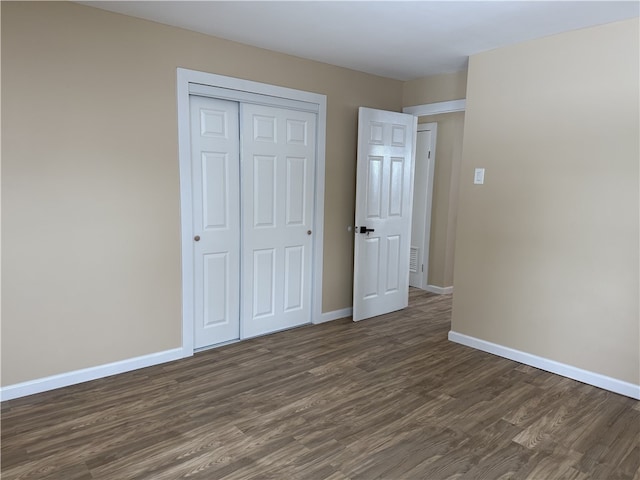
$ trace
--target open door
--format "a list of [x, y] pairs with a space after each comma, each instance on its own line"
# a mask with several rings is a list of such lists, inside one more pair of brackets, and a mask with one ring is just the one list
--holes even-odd
[[355, 231], [354, 280], [353, 320], [357, 321], [405, 308], [408, 304], [409, 273], [414, 164], [417, 118], [412, 115], [360, 107], [359, 112]]

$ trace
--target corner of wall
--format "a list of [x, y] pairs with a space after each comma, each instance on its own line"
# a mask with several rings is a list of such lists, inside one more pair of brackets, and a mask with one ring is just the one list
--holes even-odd
[[462, 99], [466, 97], [467, 79], [467, 69], [456, 72], [428, 76], [404, 82], [402, 99], [403, 103], [403, 107]]

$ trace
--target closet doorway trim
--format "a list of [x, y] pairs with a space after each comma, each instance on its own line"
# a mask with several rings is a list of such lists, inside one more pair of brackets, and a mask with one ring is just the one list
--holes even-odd
[[317, 143], [314, 197], [314, 240], [312, 256], [311, 323], [321, 323], [324, 208], [326, 120], [326, 99], [325, 95], [193, 70], [177, 68], [177, 79], [178, 147], [180, 183], [182, 302], [182, 349], [184, 358], [194, 354], [194, 265], [192, 242], [193, 237], [192, 210], [190, 131], [189, 100], [190, 93], [241, 102], [276, 106], [317, 112]]

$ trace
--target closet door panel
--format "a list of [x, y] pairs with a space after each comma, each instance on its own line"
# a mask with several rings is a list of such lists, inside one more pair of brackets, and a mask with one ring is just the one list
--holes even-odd
[[192, 95], [190, 99], [192, 187], [193, 197], [194, 269], [194, 306], [195, 320], [194, 331], [195, 349], [240, 338], [240, 236], [239, 103]]
[[[313, 232], [313, 193], [316, 146], [316, 115], [312, 113], [243, 103], [240, 108], [242, 175], [243, 196], [242, 201], [243, 236], [242, 249], [242, 337], [250, 337], [309, 323], [311, 316], [311, 271]], [[265, 266], [254, 260], [269, 251], [273, 274], [267, 275]], [[273, 299], [272, 309], [262, 308], [267, 299]]]

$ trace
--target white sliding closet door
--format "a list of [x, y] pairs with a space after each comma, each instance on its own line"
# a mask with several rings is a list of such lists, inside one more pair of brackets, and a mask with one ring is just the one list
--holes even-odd
[[242, 337], [250, 337], [309, 323], [311, 318], [311, 305], [313, 198], [316, 146], [316, 115], [312, 113], [260, 105], [241, 104], [242, 212], [243, 243], [242, 250]]
[[234, 102], [192, 95], [190, 101], [194, 250], [194, 306], [195, 320], [194, 331], [195, 349], [240, 338], [240, 223], [239, 146], [239, 104]]

